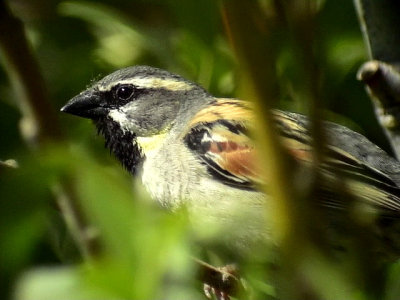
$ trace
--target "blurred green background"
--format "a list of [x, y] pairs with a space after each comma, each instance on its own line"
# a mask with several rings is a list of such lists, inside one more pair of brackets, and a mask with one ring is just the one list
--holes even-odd
[[[6, 2], [14, 15], [24, 23], [27, 37], [44, 78], [50, 99], [66, 139], [37, 149], [27, 146], [20, 134], [19, 125], [21, 114], [18, 104], [18, 94], [8, 78], [10, 72], [1, 56], [0, 80], [0, 160], [15, 159], [20, 168], [0, 168], [0, 298], [5, 299], [13, 295], [19, 299], [202, 299], [200, 285], [194, 281], [193, 265], [187, 257], [192, 252], [185, 221], [155, 209], [152, 205], [133, 197], [131, 179], [104, 147], [102, 138], [97, 136], [91, 122], [56, 112], [66, 101], [81, 91], [93, 81], [121, 67], [142, 64], [158, 67], [177, 73], [200, 84], [216, 96], [237, 97], [242, 68], [230, 44], [224, 28], [220, 2], [212, 0], [195, 1], [149, 0], [52, 1], [48, 0], [10, 0]], [[352, 1], [344, 0], [316, 1], [315, 36], [313, 47], [319, 70], [320, 102], [324, 110], [324, 118], [338, 122], [360, 132], [389, 152], [387, 143], [375, 120], [370, 102], [361, 83], [356, 81], [357, 68], [367, 59], [366, 53]], [[103, 237], [107, 254], [89, 264], [76, 264], [80, 259], [70, 237], [66, 233], [54, 201], [59, 180], [67, 176], [74, 186], [86, 216], [98, 226]], [[303, 74], [307, 65], [299, 63], [297, 43], [291, 32], [281, 28], [274, 37], [279, 48], [275, 68], [279, 86], [279, 100], [274, 106], [293, 111], [308, 113], [308, 102], [305, 98]], [[271, 13], [271, 1], [260, 0], [253, 3], [267, 19]], [[267, 286], [259, 289], [273, 298]], [[353, 299], [367, 299], [361, 296]]]

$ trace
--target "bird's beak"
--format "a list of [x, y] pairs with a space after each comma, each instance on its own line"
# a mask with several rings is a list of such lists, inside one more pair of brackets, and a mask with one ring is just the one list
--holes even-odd
[[61, 112], [63, 112], [82, 117], [91, 119], [95, 119], [94, 120], [106, 115], [108, 112], [108, 108], [106, 107], [106, 103], [102, 98], [100, 93], [96, 91], [90, 90], [86, 90], [68, 101], [66, 105], [61, 108]]

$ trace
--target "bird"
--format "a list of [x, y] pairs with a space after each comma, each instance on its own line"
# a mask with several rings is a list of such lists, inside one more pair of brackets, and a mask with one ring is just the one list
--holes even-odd
[[[176, 211], [185, 206], [193, 228], [198, 228], [199, 239], [206, 241], [213, 239], [228, 246], [234, 252], [246, 252], [254, 246], [271, 240], [271, 231], [264, 213], [272, 202], [262, 186], [268, 186], [268, 180], [263, 177], [258, 157], [257, 143], [252, 133], [255, 129], [253, 104], [245, 100], [215, 97], [199, 85], [181, 76], [162, 69], [146, 66], [133, 66], [118, 70], [104, 77], [70, 100], [61, 108], [62, 112], [92, 120], [105, 141], [106, 146], [132, 175], [139, 180], [152, 199], [167, 209]], [[325, 158], [319, 166], [319, 172], [326, 183], [319, 187], [318, 206], [333, 216], [327, 227], [336, 226], [336, 215], [344, 212], [349, 205], [348, 198], [334, 190], [332, 183], [338, 181], [358, 204], [358, 209], [365, 208], [373, 213], [373, 234], [383, 245], [377, 250], [398, 257], [400, 246], [397, 230], [400, 210], [400, 163], [364, 136], [339, 124], [323, 121], [326, 143], [324, 151]], [[309, 122], [306, 115], [275, 109], [271, 113], [280, 141], [288, 155], [297, 164], [306, 166], [312, 162], [312, 138], [309, 133]]]

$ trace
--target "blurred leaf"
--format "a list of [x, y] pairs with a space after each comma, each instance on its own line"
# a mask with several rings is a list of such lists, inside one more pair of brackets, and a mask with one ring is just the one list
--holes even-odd
[[335, 75], [337, 80], [343, 80], [343, 76], [349, 72], [356, 64], [358, 64], [365, 59], [365, 49], [361, 39], [355, 36], [346, 36], [342, 35], [339, 37], [337, 37], [328, 41], [327, 50], [327, 58], [331, 65], [336, 71]]
[[70, 1], [59, 4], [59, 10], [62, 15], [77, 17], [82, 19], [91, 24], [91, 28], [99, 43], [96, 55], [114, 67], [121, 67], [129, 65], [140, 56], [146, 43], [146, 39], [130, 24], [124, 18], [118, 11], [98, 3]]
[[43, 211], [35, 210], [19, 219], [14, 221], [11, 226], [7, 226], [6, 233], [2, 232], [0, 243], [2, 268], [8, 270], [12, 270], [28, 263], [30, 257], [36, 245], [38, 240], [42, 237], [46, 230], [47, 226], [46, 219], [46, 215]]
[[21, 278], [17, 286], [15, 296], [15, 300], [68, 300], [72, 299], [77, 300], [99, 300], [103, 299], [112, 300], [122, 299], [111, 295], [106, 295], [103, 291], [92, 289], [83, 283], [83, 274], [78, 268], [68, 267], [57, 268], [43, 268], [25, 273]]
[[216, 35], [222, 31], [221, 21], [219, 17], [219, 5], [218, 1], [211, 0], [193, 1], [195, 0], [183, 1], [166, 0], [166, 2], [170, 10], [178, 21], [181, 27], [189, 31], [204, 43], [213, 42]]
[[[180, 285], [179, 280], [187, 278], [189, 284], [193, 274], [193, 264], [190, 260], [188, 252], [186, 219], [183, 215], [166, 213], [157, 209], [150, 203], [139, 199], [135, 201], [132, 193], [130, 177], [122, 171], [101, 167], [79, 147], [51, 147], [46, 150], [41, 157], [41, 162], [46, 167], [61, 173], [67, 172], [71, 173], [76, 182], [76, 188], [82, 207], [95, 229], [99, 231], [101, 244], [104, 248], [104, 252], [99, 259], [90, 263], [85, 269], [84, 276], [80, 280], [83, 289], [103, 290], [117, 298], [152, 299], [159, 293], [164, 293], [163, 282], [169, 277], [168, 288], [174, 292], [172, 286]], [[32, 281], [40, 286], [41, 277], [37, 277], [37, 281]], [[61, 273], [60, 281], [71, 277], [66, 277]], [[22, 290], [29, 289], [22, 286]], [[60, 297], [64, 292], [60, 291]]]

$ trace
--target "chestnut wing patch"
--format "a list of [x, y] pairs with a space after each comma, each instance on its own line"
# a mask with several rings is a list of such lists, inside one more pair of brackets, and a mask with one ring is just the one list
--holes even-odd
[[[254, 118], [251, 105], [240, 100], [216, 98], [214, 103], [196, 114], [189, 125], [189, 130], [182, 135], [187, 145], [200, 159], [207, 167], [208, 172], [217, 180], [227, 185], [242, 189], [255, 190], [262, 184], [260, 167], [257, 163], [257, 154], [255, 150], [253, 141], [249, 136], [248, 131], [254, 130], [252, 122]], [[382, 170], [374, 168], [357, 156], [329, 143], [325, 148], [326, 154], [325, 159], [320, 167], [320, 172], [328, 182], [328, 188], [321, 187], [322, 191], [327, 193], [321, 195], [322, 205], [339, 208], [347, 205], [343, 198], [330, 197], [329, 182], [339, 176], [349, 191], [375, 206], [381, 208], [387, 213], [400, 210], [400, 187]], [[302, 164], [308, 164], [312, 163], [311, 139], [308, 133], [306, 119], [300, 115], [273, 110], [274, 121], [284, 147], [295, 160]]]
[[260, 173], [255, 160], [255, 151], [253, 142], [248, 136], [244, 124], [234, 122], [230, 120], [220, 120], [208, 123], [200, 123], [189, 131], [186, 135], [184, 139], [189, 148], [197, 154], [201, 160], [207, 167], [209, 174], [224, 184], [238, 188], [250, 190], [256, 190], [255, 185], [259, 183]]

